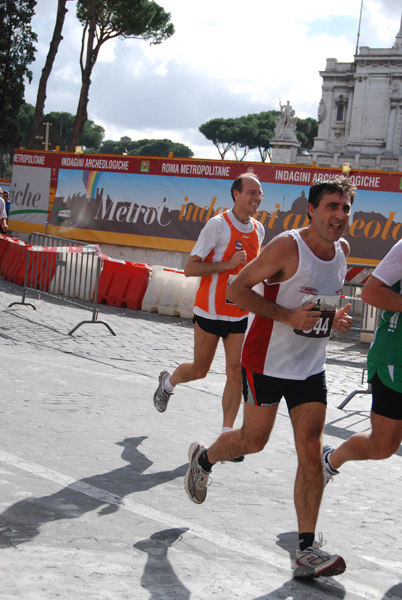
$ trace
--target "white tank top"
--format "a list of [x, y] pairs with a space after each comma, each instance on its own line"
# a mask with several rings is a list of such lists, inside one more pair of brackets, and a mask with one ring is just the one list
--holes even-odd
[[335, 257], [330, 261], [323, 261], [314, 254], [303, 240], [297, 230], [291, 230], [279, 235], [291, 234], [297, 242], [299, 257], [299, 263], [296, 273], [286, 281], [271, 284], [264, 281], [253, 288], [256, 292], [281, 306], [288, 308], [295, 308], [316, 301], [316, 308], [322, 311], [320, 319], [316, 326], [308, 331], [298, 331], [280, 322], [260, 317], [250, 312], [242, 353], [242, 366], [252, 372], [286, 379], [303, 380], [312, 375], [322, 372], [325, 367], [326, 349], [339, 296], [341, 292], [346, 272], [346, 259], [340, 242], [335, 242]]

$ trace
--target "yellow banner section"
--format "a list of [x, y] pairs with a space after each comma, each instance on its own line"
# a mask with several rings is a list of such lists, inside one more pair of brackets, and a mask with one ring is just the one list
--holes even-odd
[[9, 218], [8, 225], [10, 231], [16, 231], [20, 233], [27, 233], [36, 232], [44, 234], [47, 233], [46, 225], [28, 222], [22, 221], [16, 221]]
[[88, 242], [140, 247], [189, 253], [194, 246], [195, 242], [190, 240], [180, 240], [172, 238], [166, 238], [154, 237], [131, 234], [124, 234], [113, 232], [98, 231], [86, 229], [71, 228], [67, 229], [48, 224], [46, 232], [50, 235], [78, 240]]

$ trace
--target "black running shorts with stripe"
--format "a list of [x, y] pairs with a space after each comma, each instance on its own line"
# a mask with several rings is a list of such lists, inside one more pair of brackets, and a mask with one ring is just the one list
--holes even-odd
[[283, 396], [286, 400], [289, 411], [298, 405], [310, 402], [318, 402], [327, 405], [327, 391], [325, 371], [311, 376], [304, 380], [284, 379], [254, 373], [242, 367], [243, 396], [245, 403], [261, 406], [277, 406]]

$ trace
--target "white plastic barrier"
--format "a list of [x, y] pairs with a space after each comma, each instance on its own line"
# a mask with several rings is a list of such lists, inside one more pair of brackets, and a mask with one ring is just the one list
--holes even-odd
[[168, 278], [168, 272], [161, 266], [153, 266], [150, 275], [150, 279], [141, 306], [141, 310], [148, 312], [158, 312], [159, 302]]
[[199, 277], [192, 277], [188, 278], [184, 278], [185, 282], [179, 300], [178, 307], [179, 313], [181, 318], [187, 318], [192, 319], [194, 314], [193, 312], [193, 308], [196, 292], [197, 291], [200, 279]]
[[193, 313], [192, 308], [194, 303], [195, 295], [199, 280], [199, 278], [186, 278], [182, 270], [167, 269], [161, 266], [153, 266], [150, 280], [142, 302], [141, 310], [149, 312], [155, 312], [170, 316], [179, 316], [183, 318], [193, 318]]

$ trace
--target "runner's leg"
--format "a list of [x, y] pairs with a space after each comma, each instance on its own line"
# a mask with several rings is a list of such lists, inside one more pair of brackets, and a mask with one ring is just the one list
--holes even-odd
[[241, 403], [242, 393], [242, 380], [240, 358], [244, 334], [232, 333], [227, 336], [223, 341], [226, 359], [226, 382], [222, 398], [223, 418], [223, 427], [233, 427]]
[[402, 439], [402, 421], [388, 418], [378, 414], [371, 412], [371, 421], [372, 429], [368, 432], [357, 433], [352, 436], [331, 453], [331, 464], [335, 470], [347, 461], [356, 460], [379, 460], [387, 458], [394, 454], [400, 446]]
[[296, 450], [298, 458], [298, 465], [295, 483], [294, 494], [295, 505], [298, 521], [299, 532], [314, 532], [318, 516], [324, 485], [322, 458], [322, 436], [325, 420], [326, 408], [325, 404], [318, 402], [308, 402], [296, 406], [290, 410], [290, 416], [294, 432]]
[[259, 452], [264, 448], [267, 443], [275, 421], [278, 405], [267, 407], [261, 407], [249, 404], [244, 404], [244, 419], [243, 426], [239, 429], [233, 429], [222, 434], [207, 451], [208, 460], [214, 464], [218, 462], [232, 459], [242, 455]]
[[219, 336], [207, 332], [201, 329], [197, 322], [194, 325], [194, 358], [193, 362], [183, 363], [177, 367], [170, 377], [170, 382], [174, 387], [178, 384], [204, 378], [207, 374], [210, 368], [215, 355], [219, 340]]

